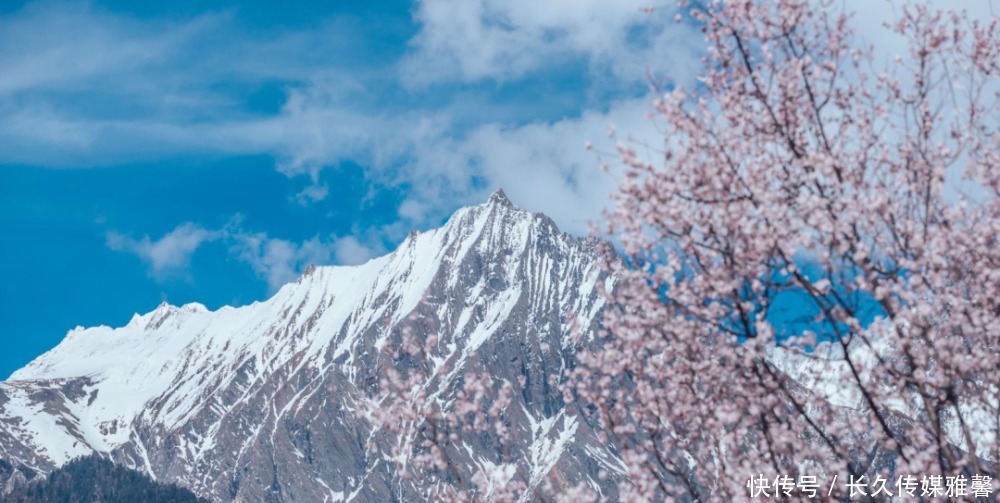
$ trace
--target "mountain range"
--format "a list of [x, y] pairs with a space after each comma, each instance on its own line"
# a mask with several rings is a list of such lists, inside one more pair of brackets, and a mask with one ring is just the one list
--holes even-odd
[[515, 207], [500, 190], [483, 205], [460, 209], [440, 228], [409, 235], [392, 253], [357, 266], [313, 266], [262, 303], [210, 310], [197, 302], [176, 307], [165, 303], [121, 327], [75, 328], [61, 343], [0, 383], [0, 458], [10, 465], [2, 481], [5, 494], [81, 456], [100, 456], [159, 481], [177, 484], [208, 500], [258, 502], [409, 501], [419, 497], [420, 485], [400, 478], [390, 456], [397, 438], [373, 425], [363, 407], [379, 389], [380, 365], [404, 363], [386, 362], [385, 345], [399, 344], [403, 331], [437, 342], [423, 361], [404, 364], [439, 376], [428, 392], [447, 405], [464, 374], [472, 370], [490, 375], [495, 390], [509, 382], [515, 392], [504, 416], [517, 434], [514, 444], [500, 448], [501, 439], [489, 432], [464, 436], [443, 448], [455, 468], [452, 482], [471, 480], [475, 474], [485, 474], [493, 487], [516, 479], [527, 485], [524, 499], [542, 499], [534, 489], [544, 482], [557, 489], [583, 483], [606, 495], [614, 488], [606, 473], [621, 474], [625, 468], [612, 449], [600, 441], [582, 405], [565, 402], [557, 384], [565, 379], [580, 345], [592, 340], [600, 325], [600, 314], [614, 282], [603, 266], [608, 247], [600, 240], [565, 235], [548, 217]]

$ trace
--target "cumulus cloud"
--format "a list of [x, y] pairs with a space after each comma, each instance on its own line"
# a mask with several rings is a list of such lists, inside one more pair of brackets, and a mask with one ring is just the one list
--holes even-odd
[[282, 239], [270, 238], [264, 233], [236, 235], [236, 244], [230, 249], [239, 259], [249, 264], [258, 276], [266, 281], [271, 291], [275, 291], [282, 285], [294, 280], [305, 265], [330, 263], [333, 250], [316, 238], [299, 243], [295, 243]]
[[221, 235], [219, 231], [210, 231], [192, 223], [184, 223], [155, 241], [147, 235], [140, 239], [136, 239], [111, 231], [106, 234], [106, 244], [112, 250], [136, 255], [148, 265], [150, 275], [159, 282], [174, 276], [185, 274], [192, 255], [200, 246], [206, 242], [218, 239]]
[[470, 81], [485, 79], [508, 80], [576, 58], [584, 60], [599, 71], [611, 71], [616, 77], [630, 81], [644, 79], [647, 66], [658, 66], [663, 70], [681, 73], [691, 69], [696, 53], [690, 31], [671, 22], [674, 11], [670, 8], [646, 9], [649, 3], [642, 0], [626, 0], [611, 2], [603, 0], [561, 0], [542, 2], [530, 0], [420, 0], [414, 14], [421, 29], [411, 42], [413, 53], [404, 61], [403, 70], [409, 82], [424, 83], [455, 79]]
[[[662, 140], [655, 125], [648, 117], [649, 104], [646, 97], [620, 101], [603, 112], [585, 112], [580, 116], [549, 122], [539, 122], [516, 126], [494, 123], [482, 125], [460, 138], [445, 138], [416, 144], [413, 165], [402, 172], [415, 174], [404, 181], [412, 188], [400, 209], [401, 216], [419, 221], [421, 216], [435, 220], [443, 216], [436, 201], [457, 200], [463, 204], [477, 204], [485, 200], [493, 189], [503, 188], [514, 203], [533, 211], [540, 211], [552, 217], [564, 230], [580, 235], [588, 232], [589, 223], [600, 219], [602, 210], [608, 207], [610, 195], [617, 185], [613, 162], [610, 173], [602, 170], [598, 151], [606, 158], [616, 158], [615, 146], [618, 139], [608, 137], [609, 125], [630, 133], [624, 140], [657, 148]], [[588, 140], [595, 147], [592, 152], [584, 147]]]
[[326, 184], [314, 182], [294, 196], [292, 199], [302, 206], [307, 206], [312, 203], [320, 201], [326, 198], [329, 193], [329, 188]]
[[345, 265], [355, 265], [364, 263], [371, 259], [380, 251], [384, 251], [378, 246], [363, 243], [354, 236], [347, 236], [333, 240], [332, 244], [337, 263]]
[[113, 231], [105, 233], [106, 245], [112, 250], [137, 256], [147, 265], [150, 277], [159, 282], [180, 278], [191, 279], [190, 265], [192, 256], [205, 242], [220, 241], [227, 244], [229, 255], [249, 265], [256, 275], [267, 282], [270, 291], [275, 291], [283, 285], [295, 279], [308, 265], [357, 265], [387, 251], [375, 232], [369, 232], [359, 236], [350, 235], [322, 237], [318, 235], [306, 240], [298, 241], [272, 237], [265, 232], [247, 231], [242, 226], [242, 216], [234, 215], [226, 225], [219, 229], [207, 229], [195, 223], [185, 222], [156, 240], [147, 235], [138, 239]]
[[335, 264], [344, 265], [354, 265], [362, 263], [373, 257], [376, 253], [385, 251], [380, 244], [364, 244], [354, 236], [335, 237], [324, 239], [318, 236], [299, 242], [270, 237], [265, 233], [238, 232], [230, 235], [233, 243], [229, 251], [240, 260], [250, 265], [256, 274], [267, 282], [270, 290], [275, 291], [283, 285], [296, 279], [307, 266]]

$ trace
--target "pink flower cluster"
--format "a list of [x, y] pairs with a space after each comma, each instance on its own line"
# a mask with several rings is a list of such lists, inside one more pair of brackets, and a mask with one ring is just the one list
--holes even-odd
[[[628, 266], [612, 264], [621, 279], [606, 317], [607, 339], [599, 350], [582, 355], [578, 394], [599, 408], [604, 426], [630, 471], [618, 486], [623, 500], [644, 501], [692, 497], [719, 501], [746, 496], [746, 473], [820, 474], [843, 479], [921, 472], [948, 477], [971, 473], [992, 474], [1000, 455], [1000, 106], [1000, 26], [997, 19], [972, 19], [960, 12], [937, 13], [923, 6], [902, 6], [899, 20], [889, 28], [908, 41], [909, 51], [888, 68], [878, 68], [871, 48], [858, 47], [840, 3], [731, 0], [688, 6], [704, 32], [707, 48], [699, 86], [673, 89], [654, 103], [663, 132], [663, 146], [652, 158], [625, 141], [618, 146], [626, 171], [609, 218], [611, 233], [622, 239]], [[812, 317], [807, 330], [784, 338], [776, 311], [790, 294], [804, 300]], [[776, 353], [823, 361], [821, 375], [795, 375], [797, 369], [777, 364]], [[829, 398], [842, 392], [858, 398], [848, 404]]]

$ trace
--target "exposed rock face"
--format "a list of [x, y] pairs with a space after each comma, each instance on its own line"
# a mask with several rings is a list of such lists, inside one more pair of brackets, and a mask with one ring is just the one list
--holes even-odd
[[561, 234], [550, 219], [514, 207], [500, 191], [485, 204], [460, 210], [440, 229], [412, 234], [391, 254], [354, 267], [315, 267], [262, 303], [210, 311], [195, 303], [179, 307], [165, 304], [119, 328], [102, 327], [72, 330], [61, 344], [0, 383], [0, 456], [10, 464], [0, 470], [10, 480], [46, 473], [74, 457], [99, 452], [162, 481], [175, 482], [215, 501], [288, 502], [411, 500], [414, 495], [398, 479], [388, 458], [390, 437], [376, 432], [359, 411], [359, 400], [378, 383], [375, 370], [385, 344], [395, 344], [407, 323], [420, 339], [435, 334], [439, 339], [432, 361], [416, 363], [427, 369], [445, 364], [454, 380], [472, 368], [514, 385], [517, 391], [508, 413], [520, 440], [507, 460], [499, 458], [498, 439], [482, 434], [447, 447], [464, 481], [480, 470], [501, 471], [535, 485], [544, 477], [569, 486], [583, 481], [606, 493], [609, 482], [599, 483], [598, 471], [620, 471], [618, 459], [596, 440], [589, 423], [576, 404], [566, 404], [554, 385], [572, 364], [578, 330], [584, 342], [597, 328], [605, 294], [613, 283], [602, 270], [602, 244]]

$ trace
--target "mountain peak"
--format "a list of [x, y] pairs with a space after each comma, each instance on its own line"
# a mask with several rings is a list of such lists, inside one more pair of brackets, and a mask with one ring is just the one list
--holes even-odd
[[[549, 384], [563, 370], [556, 362], [571, 361], [580, 340], [589, 341], [598, 329], [609, 281], [600, 256], [584, 241], [560, 232], [546, 217], [516, 207], [500, 189], [483, 204], [461, 208], [441, 227], [412, 233], [395, 251], [360, 265], [308, 267], [298, 282], [284, 286], [266, 301], [212, 311], [197, 303], [178, 307], [165, 303], [119, 328], [102, 326], [75, 332], [0, 384], [0, 449], [6, 461], [44, 475], [76, 457], [97, 453], [161, 480], [180, 484], [213, 501], [265, 501], [312, 502], [355, 493], [359, 502], [418, 499], [424, 488], [402, 489], [393, 464], [395, 439], [368, 415], [360, 416], [350, 407], [368, 403], [384, 389], [380, 375], [390, 364], [408, 373], [420, 367], [436, 377], [426, 383], [428, 394], [449, 402], [460, 378], [473, 370], [496, 380], [489, 393], [499, 393], [499, 386], [520, 382], [512, 407], [512, 431], [531, 432], [517, 440], [516, 451], [541, 454], [489, 468], [507, 478], [521, 472], [536, 482], [552, 470], [572, 482], [598, 479], [598, 470], [617, 468], [588, 461], [593, 449], [601, 448], [578, 415], [578, 406], [565, 403]], [[459, 442], [470, 463], [457, 466], [459, 477], [469, 480], [494, 458], [500, 437], [473, 435]], [[421, 340], [439, 340], [423, 357], [408, 359], [384, 358], [383, 347], [399, 344], [408, 331]], [[614, 459], [614, 453], [601, 451], [597, 459]], [[0, 468], [0, 487], [8, 484]], [[369, 438], [364, 447], [355, 438]]]
[[513, 205], [507, 196], [502, 188], [499, 188], [491, 195], [487, 203], [489, 205], [496, 205], [508, 207], [512, 207]]

